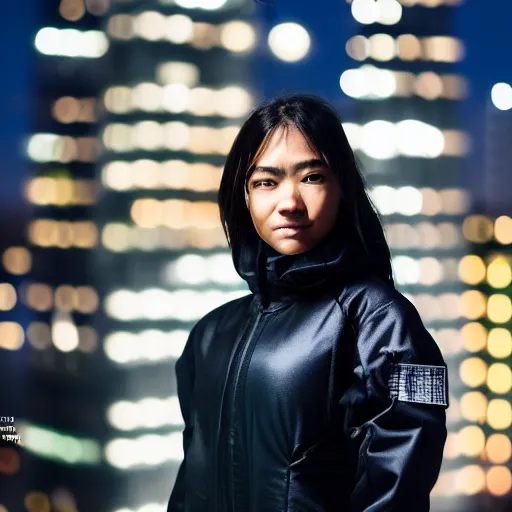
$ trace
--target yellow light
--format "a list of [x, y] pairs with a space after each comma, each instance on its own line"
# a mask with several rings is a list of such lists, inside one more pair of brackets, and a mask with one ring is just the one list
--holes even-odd
[[508, 393], [512, 387], [512, 373], [509, 365], [502, 363], [494, 363], [489, 367], [487, 377], [487, 384], [490, 390], [495, 393], [500, 394]]
[[493, 328], [489, 333], [487, 344], [487, 350], [491, 356], [500, 359], [505, 358], [510, 356], [512, 352], [512, 336], [511, 332], [504, 328]]
[[487, 305], [487, 313], [490, 320], [495, 323], [505, 323], [509, 321], [512, 315], [512, 304], [511, 300], [507, 295], [501, 294], [494, 294], [489, 297]]
[[506, 496], [510, 491], [512, 487], [512, 475], [510, 471], [511, 470], [504, 466], [496, 466], [491, 468], [490, 468], [487, 474], [487, 488], [490, 494], [497, 496]]
[[461, 398], [460, 402], [461, 414], [465, 419], [483, 424], [486, 418], [488, 403], [487, 397], [480, 391], [466, 392]]
[[0, 283], [0, 311], [8, 311], [12, 310], [15, 306], [17, 302], [17, 294], [15, 288], [9, 283]]
[[256, 32], [252, 26], [245, 22], [236, 20], [225, 23], [221, 26], [220, 39], [223, 46], [227, 49], [233, 52], [242, 53], [250, 51], [256, 45]]
[[470, 352], [478, 352], [484, 349], [486, 345], [487, 337], [487, 331], [485, 327], [481, 324], [477, 322], [472, 322], [467, 324], [462, 327], [461, 332], [463, 340], [464, 348]]
[[478, 387], [485, 383], [487, 375], [487, 365], [485, 361], [480, 358], [475, 357], [471, 357], [461, 362], [459, 369], [459, 373], [462, 381], [469, 387]]
[[18, 350], [23, 345], [24, 341], [24, 332], [22, 326], [15, 322], [0, 322], [0, 348], [7, 350]]
[[492, 238], [494, 229], [493, 222], [489, 217], [482, 215], [471, 215], [464, 220], [463, 227], [463, 232], [465, 237], [470, 241], [478, 243], [483, 243], [488, 241]]
[[491, 435], [488, 439], [486, 445], [486, 451], [489, 461], [495, 464], [501, 464], [505, 463], [510, 460], [512, 453], [512, 445], [510, 439], [506, 434], [497, 433]]
[[461, 429], [458, 436], [458, 440], [460, 453], [469, 457], [476, 457], [483, 451], [485, 444], [485, 437], [484, 433], [480, 427], [474, 425], [470, 425]]
[[487, 280], [490, 285], [494, 288], [505, 288], [511, 284], [512, 278], [512, 271], [510, 266], [507, 260], [503, 256], [499, 256], [487, 267]]
[[498, 242], [504, 245], [512, 244], [512, 218], [505, 216], [501, 216], [496, 219], [494, 229], [495, 233], [493, 234]]
[[5, 270], [10, 273], [16, 275], [24, 275], [30, 270], [32, 263], [32, 258], [30, 253], [25, 247], [9, 247], [3, 254], [2, 260]]
[[416, 60], [420, 58], [422, 53], [422, 49], [420, 41], [417, 37], [411, 34], [404, 34], [397, 37], [398, 56], [405, 61], [412, 61]]
[[50, 503], [48, 497], [44, 492], [33, 491], [28, 493], [25, 497], [24, 502], [25, 506], [29, 512], [50, 512], [51, 508]]
[[461, 294], [461, 307], [463, 316], [469, 319], [474, 320], [480, 318], [485, 315], [486, 307], [486, 298], [484, 294], [476, 290], [469, 290]]
[[487, 421], [490, 426], [494, 429], [499, 430], [503, 430], [509, 428], [512, 422], [512, 413], [511, 406], [510, 402], [504, 399], [494, 399], [489, 402], [487, 414]]
[[458, 271], [460, 279], [464, 282], [470, 284], [474, 285], [479, 283], [485, 279], [486, 266], [482, 258], [475, 255], [468, 255], [463, 257], [460, 261]]

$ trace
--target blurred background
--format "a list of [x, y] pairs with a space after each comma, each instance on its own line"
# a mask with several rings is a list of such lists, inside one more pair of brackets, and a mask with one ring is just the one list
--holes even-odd
[[225, 155], [247, 113], [264, 98], [288, 91], [321, 94], [339, 110], [348, 136], [363, 165], [372, 196], [384, 218], [398, 287], [416, 306], [442, 350], [450, 369], [449, 431], [442, 472], [432, 494], [433, 511], [512, 511], [511, 485], [512, 216], [512, 76], [509, 27], [512, 4], [506, 0], [19, 0], [0, 6], [0, 416], [5, 428], [13, 427], [22, 444], [2, 440], [0, 448], [0, 512], [164, 512], [182, 455], [181, 432], [183, 427], [175, 387], [174, 367], [192, 326], [210, 309], [249, 292], [234, 270], [221, 227], [215, 200]]

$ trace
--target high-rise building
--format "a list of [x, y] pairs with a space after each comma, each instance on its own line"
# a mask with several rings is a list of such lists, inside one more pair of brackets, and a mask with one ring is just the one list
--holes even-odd
[[460, 399], [460, 414], [468, 424], [451, 440], [450, 452], [476, 459], [472, 466], [466, 466], [466, 489], [468, 493], [477, 495], [478, 510], [507, 510], [511, 507], [512, 473], [512, 447], [511, 443], [512, 423], [511, 391], [512, 387], [512, 285], [512, 219], [504, 215], [497, 218], [481, 214], [472, 214], [466, 218], [463, 227], [465, 237], [471, 245], [466, 256], [462, 259], [459, 269], [461, 279], [470, 289], [465, 292], [464, 312], [467, 322], [462, 329], [464, 359], [460, 366], [460, 378], [469, 390]]
[[467, 248], [461, 225], [470, 206], [467, 192], [461, 188], [463, 159], [468, 153], [468, 135], [461, 129], [458, 114], [459, 102], [467, 96], [468, 81], [458, 73], [457, 64], [464, 56], [465, 49], [462, 41], [454, 36], [454, 18], [463, 0], [347, 0], [357, 26], [356, 33], [347, 41], [346, 50], [355, 65], [341, 74], [340, 85], [345, 94], [357, 100], [354, 119], [347, 119], [345, 125], [348, 136], [359, 157], [372, 190], [371, 196], [383, 217], [392, 254], [396, 285], [416, 306], [425, 324], [440, 346], [449, 367], [450, 407], [447, 411], [449, 433], [441, 475], [432, 493], [432, 510], [471, 510], [472, 466], [478, 463], [478, 454], [471, 451], [465, 429], [469, 423], [460, 408], [468, 389], [459, 375], [464, 358], [463, 333], [468, 320], [465, 314], [468, 296], [460, 277], [460, 265]]
[[123, 510], [164, 510], [182, 457], [182, 420], [175, 388], [174, 362], [181, 353], [191, 327], [210, 310], [227, 301], [248, 293], [247, 285], [236, 275], [220, 221], [216, 200], [224, 159], [243, 120], [257, 100], [251, 75], [251, 63], [258, 36], [251, 19], [253, 2], [248, 0], [157, 0], [148, 2], [114, 1], [105, 23], [110, 43], [110, 79], [101, 96], [105, 111], [100, 134], [103, 149], [99, 169], [102, 185], [101, 198], [94, 214], [99, 228], [101, 249], [97, 252], [94, 267], [104, 305], [98, 323], [105, 355], [103, 380], [111, 382], [103, 413], [107, 425], [104, 459], [112, 474], [111, 502]]
[[24, 195], [30, 208], [30, 220], [26, 228], [26, 247], [16, 247], [4, 256], [4, 265], [24, 276], [17, 290], [20, 301], [27, 309], [22, 323], [25, 330], [22, 414], [14, 419], [22, 442], [20, 474], [24, 483], [15, 489], [2, 485], [2, 492], [11, 494], [3, 503], [7, 510], [101, 510], [103, 492], [99, 473], [102, 457], [102, 388], [96, 363], [101, 356], [94, 319], [100, 301], [91, 267], [91, 253], [98, 246], [99, 234], [92, 212], [99, 190], [96, 178], [97, 138], [97, 121], [100, 111], [98, 97], [106, 78], [107, 67], [102, 65], [109, 46], [108, 38], [102, 29], [102, 18], [108, 2], [93, 0], [62, 0], [38, 4], [39, 27], [34, 36], [33, 129], [25, 144], [29, 173], [24, 188]]

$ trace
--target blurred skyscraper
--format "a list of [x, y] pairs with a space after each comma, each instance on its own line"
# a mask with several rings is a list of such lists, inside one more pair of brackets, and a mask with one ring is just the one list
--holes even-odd
[[102, 28], [102, 18], [109, 4], [105, 0], [58, 0], [38, 4], [40, 24], [33, 41], [37, 59], [33, 89], [35, 109], [33, 113], [33, 132], [25, 143], [30, 177], [25, 184], [24, 195], [31, 208], [31, 220], [26, 228], [27, 247], [14, 248], [4, 261], [12, 268], [32, 268], [18, 288], [19, 297], [29, 311], [25, 335], [27, 342], [23, 348], [26, 358], [22, 415], [15, 420], [23, 444], [20, 474], [24, 484], [13, 490], [12, 486], [1, 486], [2, 495], [11, 493], [3, 503], [10, 512], [16, 510], [101, 510], [108, 478], [101, 472], [102, 446], [105, 431], [102, 362], [104, 356], [99, 349], [99, 338], [94, 325], [94, 317], [100, 302], [91, 265], [91, 256], [99, 241], [99, 233], [92, 214], [99, 190], [96, 174], [96, 162], [98, 154], [97, 123], [102, 108], [97, 99], [107, 79], [109, 69], [103, 62], [110, 43]]
[[468, 138], [459, 125], [458, 103], [466, 97], [468, 85], [464, 77], [457, 73], [457, 64], [464, 56], [464, 43], [453, 36], [454, 11], [464, 2], [456, 0], [347, 0], [351, 5], [351, 12], [358, 25], [358, 33], [347, 42], [346, 51], [357, 65], [341, 74], [340, 85], [345, 94], [359, 100], [356, 123], [346, 123], [346, 129], [352, 144], [356, 148], [373, 189], [372, 197], [383, 215], [393, 256], [393, 264], [397, 285], [417, 307], [427, 327], [438, 342], [450, 368], [450, 407], [447, 412], [449, 433], [442, 472], [432, 495], [432, 510], [482, 510], [482, 503], [470, 500], [465, 496], [495, 491], [492, 472], [483, 483], [473, 475], [478, 471], [483, 476], [481, 451], [476, 450], [483, 432], [474, 422], [471, 409], [476, 396], [467, 390], [472, 387], [464, 377], [467, 354], [464, 347], [464, 335], [468, 329], [468, 304], [472, 299], [460, 278], [462, 259], [466, 251], [466, 244], [461, 225], [470, 206], [467, 192], [461, 189], [462, 158], [468, 153]]
[[252, 0], [156, 0], [114, 2], [106, 20], [106, 32], [110, 40], [109, 64], [112, 77], [102, 95], [105, 112], [101, 132], [103, 150], [99, 169], [103, 188], [95, 213], [101, 240], [94, 267], [105, 306], [98, 323], [107, 360], [103, 378], [112, 382], [108, 403], [102, 414], [109, 425], [104, 455], [116, 483], [109, 489], [109, 502], [126, 512], [155, 504], [154, 510], [164, 510], [182, 457], [182, 420], [175, 388], [174, 360], [180, 355], [192, 324], [221, 303], [249, 293], [246, 285], [235, 272], [220, 222], [216, 198], [224, 160], [243, 119], [255, 104], [256, 94], [252, 87], [251, 58], [258, 36], [250, 21], [253, 5]]

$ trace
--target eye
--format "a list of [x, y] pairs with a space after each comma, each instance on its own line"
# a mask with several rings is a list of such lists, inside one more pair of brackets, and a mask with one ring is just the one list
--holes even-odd
[[308, 182], [313, 183], [323, 183], [325, 180], [325, 176], [321, 175], [323, 174], [316, 173], [315, 174], [311, 174], [305, 177], [303, 181], [305, 181], [312, 178], [317, 178]]
[[257, 188], [262, 186], [265, 188], [274, 184], [275, 184], [275, 181], [271, 180], [258, 180], [260, 181], [253, 182], [253, 188]]

